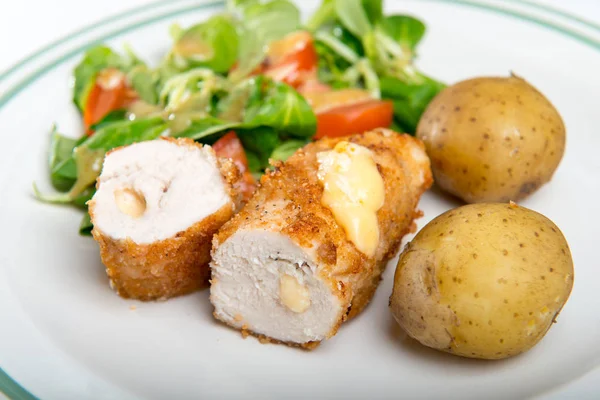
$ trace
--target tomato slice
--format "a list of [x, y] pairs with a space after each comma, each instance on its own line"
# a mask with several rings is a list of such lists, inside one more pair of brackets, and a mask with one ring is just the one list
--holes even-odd
[[[316, 80], [316, 70], [318, 62], [318, 57], [311, 34], [305, 31], [297, 31], [287, 35], [283, 38], [273, 42], [269, 45], [266, 58], [261, 65], [257, 66], [251, 75], [258, 75], [263, 74], [277, 81], [286, 83], [296, 88], [300, 87], [305, 81], [312, 80]], [[237, 67], [237, 63], [232, 68], [234, 71]]]
[[393, 103], [389, 101], [375, 100], [370, 100], [365, 102], [333, 108], [323, 112], [317, 115], [317, 131], [314, 137], [316, 139], [327, 137], [337, 137], [360, 133], [380, 127], [388, 127], [391, 125], [393, 116]]
[[315, 49], [312, 37], [307, 31], [299, 31], [288, 35], [284, 38], [271, 44], [268, 52], [267, 65], [263, 73], [275, 80], [286, 83], [296, 88], [315, 75], [318, 61], [318, 56]]
[[230, 131], [214, 143], [212, 147], [218, 157], [229, 158], [233, 161], [242, 174], [242, 180], [237, 183], [236, 187], [242, 194], [245, 201], [249, 200], [256, 188], [256, 181], [248, 169], [248, 164], [247, 157], [241, 142], [234, 131]]
[[214, 143], [212, 147], [218, 157], [228, 158], [232, 159], [242, 174], [248, 170], [248, 163], [246, 155], [241, 142], [234, 131], [230, 131], [227, 133]]
[[126, 106], [138, 96], [126, 85], [125, 76], [121, 71], [113, 68], [109, 68], [100, 72], [97, 77], [93, 87], [89, 94], [84, 109], [83, 118], [87, 136], [91, 135], [93, 132], [90, 127], [101, 120], [112, 111], [120, 109]]

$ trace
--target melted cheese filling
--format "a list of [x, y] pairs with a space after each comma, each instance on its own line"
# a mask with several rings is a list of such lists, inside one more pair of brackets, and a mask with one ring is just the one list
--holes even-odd
[[324, 191], [321, 201], [324, 206], [331, 210], [336, 220], [345, 231], [348, 239], [356, 246], [359, 251], [370, 257], [374, 255], [379, 244], [379, 229], [377, 215], [377, 211], [383, 206], [385, 198], [385, 190], [384, 183], [370, 150], [357, 144], [342, 141], [337, 144], [333, 150], [319, 153], [317, 157], [319, 165], [318, 174], [319, 180], [324, 184]]

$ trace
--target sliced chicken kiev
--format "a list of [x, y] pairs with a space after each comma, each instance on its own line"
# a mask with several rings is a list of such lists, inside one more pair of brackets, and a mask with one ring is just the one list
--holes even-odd
[[310, 144], [295, 153], [286, 163], [277, 165], [261, 179], [261, 186], [245, 208], [221, 228], [213, 240], [211, 293], [210, 297], [216, 318], [235, 328], [270, 340], [308, 348], [314, 347], [321, 341], [334, 335], [342, 322], [357, 315], [371, 300], [387, 262], [397, 251], [403, 236], [414, 229], [413, 220], [421, 214], [416, 208], [421, 194], [433, 184], [429, 160], [420, 141], [410, 136], [382, 129], [344, 138], [326, 138]]
[[94, 227], [92, 233], [100, 247], [100, 253], [112, 287], [123, 297], [144, 300], [165, 299], [190, 292], [205, 285], [208, 279], [211, 241], [214, 234], [233, 214], [241, 199], [234, 186], [241, 176], [231, 160], [218, 159], [210, 147], [200, 145], [188, 139], [163, 139], [138, 143], [114, 150], [107, 154], [97, 185], [97, 191], [88, 207]]

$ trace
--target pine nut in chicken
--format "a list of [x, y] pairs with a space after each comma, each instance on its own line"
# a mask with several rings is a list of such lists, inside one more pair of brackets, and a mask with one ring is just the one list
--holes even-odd
[[116, 204], [119, 210], [123, 213], [129, 216], [134, 218], [138, 218], [142, 216], [145, 212], [146, 208], [146, 200], [142, 194], [130, 188], [124, 188], [115, 190], [114, 195]]

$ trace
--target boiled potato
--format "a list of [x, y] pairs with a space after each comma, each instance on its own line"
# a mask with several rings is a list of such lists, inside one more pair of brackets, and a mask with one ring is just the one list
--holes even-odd
[[512, 203], [507, 203], [466, 205], [442, 214], [425, 226], [405, 249], [400, 258], [395, 275], [393, 291], [390, 300], [391, 311], [399, 324], [410, 336], [427, 346], [461, 356], [488, 359], [506, 358], [526, 351], [540, 341], [552, 324], [568, 298], [572, 288], [574, 272], [570, 251], [567, 242], [555, 224], [540, 214]]
[[525, 197], [550, 180], [562, 157], [565, 146], [565, 127], [559, 113], [544, 96], [524, 80], [514, 75], [507, 78], [491, 77], [476, 78], [460, 82], [445, 89], [431, 102], [420, 120], [416, 134], [425, 144], [431, 160], [435, 181], [444, 190], [463, 199], [468, 203], [516, 201]]

